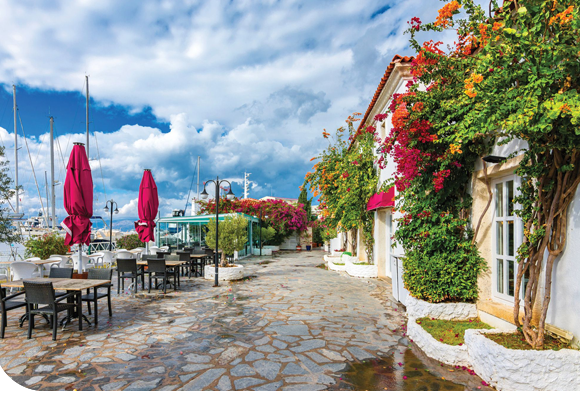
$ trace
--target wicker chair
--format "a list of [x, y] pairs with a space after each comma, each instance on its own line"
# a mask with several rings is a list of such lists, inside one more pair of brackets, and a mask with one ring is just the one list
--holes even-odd
[[[49, 278], [57, 278], [72, 279], [73, 273], [73, 268], [58, 268], [54, 267], [50, 269], [49, 274]], [[54, 296], [58, 297], [62, 296], [66, 294], [66, 292], [56, 292]]]
[[[76, 293], [69, 293], [63, 296], [56, 297], [52, 282], [45, 282], [23, 281], [24, 289], [26, 293], [26, 300], [29, 317], [28, 335], [28, 339], [31, 339], [32, 333], [32, 329], [34, 329], [34, 316], [37, 314], [47, 314], [51, 316], [51, 322], [53, 330], [52, 340], [56, 340], [58, 321], [57, 317], [59, 312], [67, 311], [70, 317], [72, 312], [76, 307], [76, 303], [60, 303], [63, 301], [74, 297]], [[41, 307], [38, 305], [46, 305]]]
[[155, 284], [157, 288], [158, 284], [157, 283], [159, 278], [163, 277], [163, 284], [164, 294], [166, 294], [166, 290], [168, 282], [168, 279], [172, 274], [174, 278], [174, 288], [176, 284], [176, 276], [175, 272], [169, 271], [167, 269], [165, 259], [149, 259], [148, 262], [149, 284], [149, 294], [151, 290], [152, 276], [155, 280]]
[[188, 278], [191, 278], [191, 267], [192, 269], [191, 256], [190, 258], [191, 252], [189, 251], [177, 251], [177, 254], [179, 261], [183, 261], [187, 263], [185, 265], [184, 263], [180, 269], [183, 268], [188, 274]]
[[4, 288], [0, 288], [0, 303], [1, 301], [0, 310], [1, 314], [0, 331], [0, 338], [3, 339], [5, 335], [5, 329], [7, 326], [7, 312], [15, 309], [28, 306], [25, 301], [11, 301], [15, 298], [23, 295], [26, 293], [23, 291], [19, 292], [6, 296], [6, 291]]
[[126, 278], [130, 278], [135, 286], [135, 294], [138, 290], [138, 283], [137, 281], [139, 277], [143, 277], [143, 272], [138, 268], [136, 259], [132, 258], [130, 259], [117, 259], [118, 290], [118, 295], [121, 289], [124, 290], [124, 281]]
[[[108, 301], [108, 307], [109, 317], [112, 317], [111, 292], [112, 283], [107, 283], [94, 288], [92, 294], [90, 289], [88, 289], [86, 294], [82, 296], [82, 301], [87, 302], [88, 312], [91, 316], [91, 303], [94, 303], [94, 322], [96, 326], [98, 323], [98, 309], [97, 305], [98, 299], [104, 298], [106, 297]], [[103, 280], [111, 280], [113, 270], [109, 268], [103, 269], [95, 269], [88, 270], [88, 279]], [[106, 293], [97, 291], [100, 288], [107, 289]]]

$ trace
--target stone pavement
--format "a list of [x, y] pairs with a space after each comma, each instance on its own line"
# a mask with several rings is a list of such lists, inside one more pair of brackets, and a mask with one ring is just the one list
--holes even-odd
[[[408, 358], [417, 352], [404, 336], [404, 309], [389, 296], [390, 286], [386, 281], [374, 279], [354, 279], [316, 266], [322, 263], [322, 252], [285, 253], [276, 257], [251, 258], [245, 261], [245, 278], [237, 282], [222, 282], [220, 287], [213, 287], [213, 282], [199, 278], [183, 279], [181, 290], [151, 295], [122, 293], [118, 297], [114, 288], [112, 319], [108, 318], [105, 301], [100, 306], [100, 324], [78, 332], [75, 321], [65, 331], [59, 330], [56, 343], [51, 340], [51, 331], [44, 322], [38, 323], [31, 340], [26, 340], [26, 329], [17, 327], [17, 319], [21, 312], [10, 311], [6, 338], [0, 341], [0, 365], [14, 381], [27, 388], [38, 390], [266, 390], [365, 390], [403, 389], [413, 381], [424, 384], [427, 375], [432, 380], [444, 379], [423, 366], [427, 362]], [[477, 377], [457, 375], [457, 386], [441, 386], [443, 380], [428, 388], [462, 390], [475, 388]], [[387, 367], [385, 361], [399, 353], [408, 366], [393, 361]], [[361, 384], [355, 382], [360, 374], [372, 376]], [[450, 367], [441, 365], [442, 372]]]

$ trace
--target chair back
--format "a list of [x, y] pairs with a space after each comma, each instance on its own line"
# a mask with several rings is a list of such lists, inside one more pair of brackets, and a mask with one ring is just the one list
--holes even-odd
[[206, 250], [205, 248], [205, 254], [208, 256], [213, 256], [214, 254], [214, 250], [212, 249], [207, 248]]
[[158, 258], [156, 254], [155, 255], [149, 254], [143, 254], [142, 256], [142, 260], [145, 260], [154, 259]]
[[27, 303], [38, 304], [52, 304], [55, 299], [55, 294], [52, 282], [40, 282], [26, 281], [23, 282], [25, 293]]
[[107, 250], [103, 250], [98, 253], [102, 254], [103, 260], [103, 264], [108, 265], [106, 264], [110, 265], [113, 263], [114, 257], [114, 253], [111, 251]]
[[154, 246], [150, 246], [149, 249], [149, 254], [152, 255], [156, 255], [157, 251], [160, 251], [159, 247]]
[[112, 278], [112, 272], [113, 272], [111, 268], [93, 268], [88, 271], [88, 279], [103, 280], [111, 280]]
[[200, 247], [201, 248], [197, 248], [193, 250], [192, 254], [198, 255], [202, 255], [207, 254], [205, 250]]
[[193, 252], [194, 248], [193, 250], [193, 247], [185, 247], [184, 246], [183, 251], [190, 252], [190, 253]]
[[160, 246], [160, 248], [159, 246], [160, 250], [165, 251], [167, 251], [171, 248], [168, 246]]
[[151, 259], [147, 260], [148, 270], [150, 272], [165, 272], [166, 268], [166, 264], [165, 259], [161, 259], [157, 258], [159, 259]]
[[65, 255], [51, 255], [50, 258], [53, 259], [59, 259], [59, 268], [63, 268], [67, 267], [70, 257], [69, 257]]
[[180, 261], [180, 256], [178, 255], [166, 254], [164, 258], [167, 261]]
[[27, 279], [33, 278], [35, 275], [39, 277], [38, 273], [35, 274], [38, 268], [35, 264], [27, 262], [12, 262], [10, 267], [12, 274], [12, 280], [16, 280]]
[[37, 261], [42, 259], [39, 257], [30, 257], [32, 258], [28, 258], [23, 261]]
[[[82, 254], [81, 259], [83, 270], [83, 271], [86, 269], [90, 262], [90, 258], [83, 255]], [[78, 254], [76, 254], [71, 257], [73, 261], [74, 268], [78, 270], [76, 271], [80, 271], [79, 266], [79, 259]]]
[[117, 269], [118, 273], [132, 272], [135, 273], [137, 272], [137, 260], [135, 259], [118, 259], [117, 262]]
[[116, 258], [117, 260], [122, 259], [134, 259], [135, 257], [135, 255], [126, 250], [121, 250], [116, 253]]
[[177, 252], [178, 260], [181, 261], [185, 261], [189, 262], [191, 258], [190, 256], [190, 252]]
[[51, 268], [49, 274], [49, 278], [59, 278], [72, 279], [73, 273], [73, 268]]
[[165, 258], [165, 256], [170, 255], [172, 254], [170, 252], [162, 251], [158, 251], [157, 254], [157, 258]]

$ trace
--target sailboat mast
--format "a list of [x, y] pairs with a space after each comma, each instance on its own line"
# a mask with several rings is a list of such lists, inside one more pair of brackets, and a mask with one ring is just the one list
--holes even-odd
[[86, 147], [87, 159], [90, 160], [89, 155], [89, 97], [89, 82], [88, 75], [86, 75], [86, 127]]
[[18, 177], [18, 145], [17, 122], [17, 113], [16, 92], [16, 88], [13, 84], [13, 97], [14, 119], [14, 126], [15, 144], [14, 148], [15, 154], [15, 178], [16, 200], [16, 213], [19, 214], [19, 197], [18, 184], [19, 186]]
[[[51, 226], [52, 230], [56, 228], [55, 201], [55, 192], [54, 169], [54, 139], [53, 128], [54, 120], [52, 116], [50, 118], [50, 151], [51, 173], [51, 222], [52, 220]], [[48, 206], [48, 199], [47, 201], [47, 208]]]
[[199, 201], [200, 197], [200, 190], [199, 192], [200, 184], [200, 156], [198, 156], [198, 160], [197, 177], [197, 201]]

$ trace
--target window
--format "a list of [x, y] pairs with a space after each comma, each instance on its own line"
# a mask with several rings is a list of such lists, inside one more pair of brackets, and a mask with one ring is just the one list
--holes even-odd
[[515, 205], [513, 201], [518, 187], [519, 178], [513, 175], [492, 182], [494, 195], [494, 211], [492, 223], [493, 243], [492, 242], [493, 265], [492, 282], [493, 292], [496, 297], [509, 301], [513, 301], [517, 271], [517, 249], [522, 241], [522, 226], [521, 219], [515, 215]]

